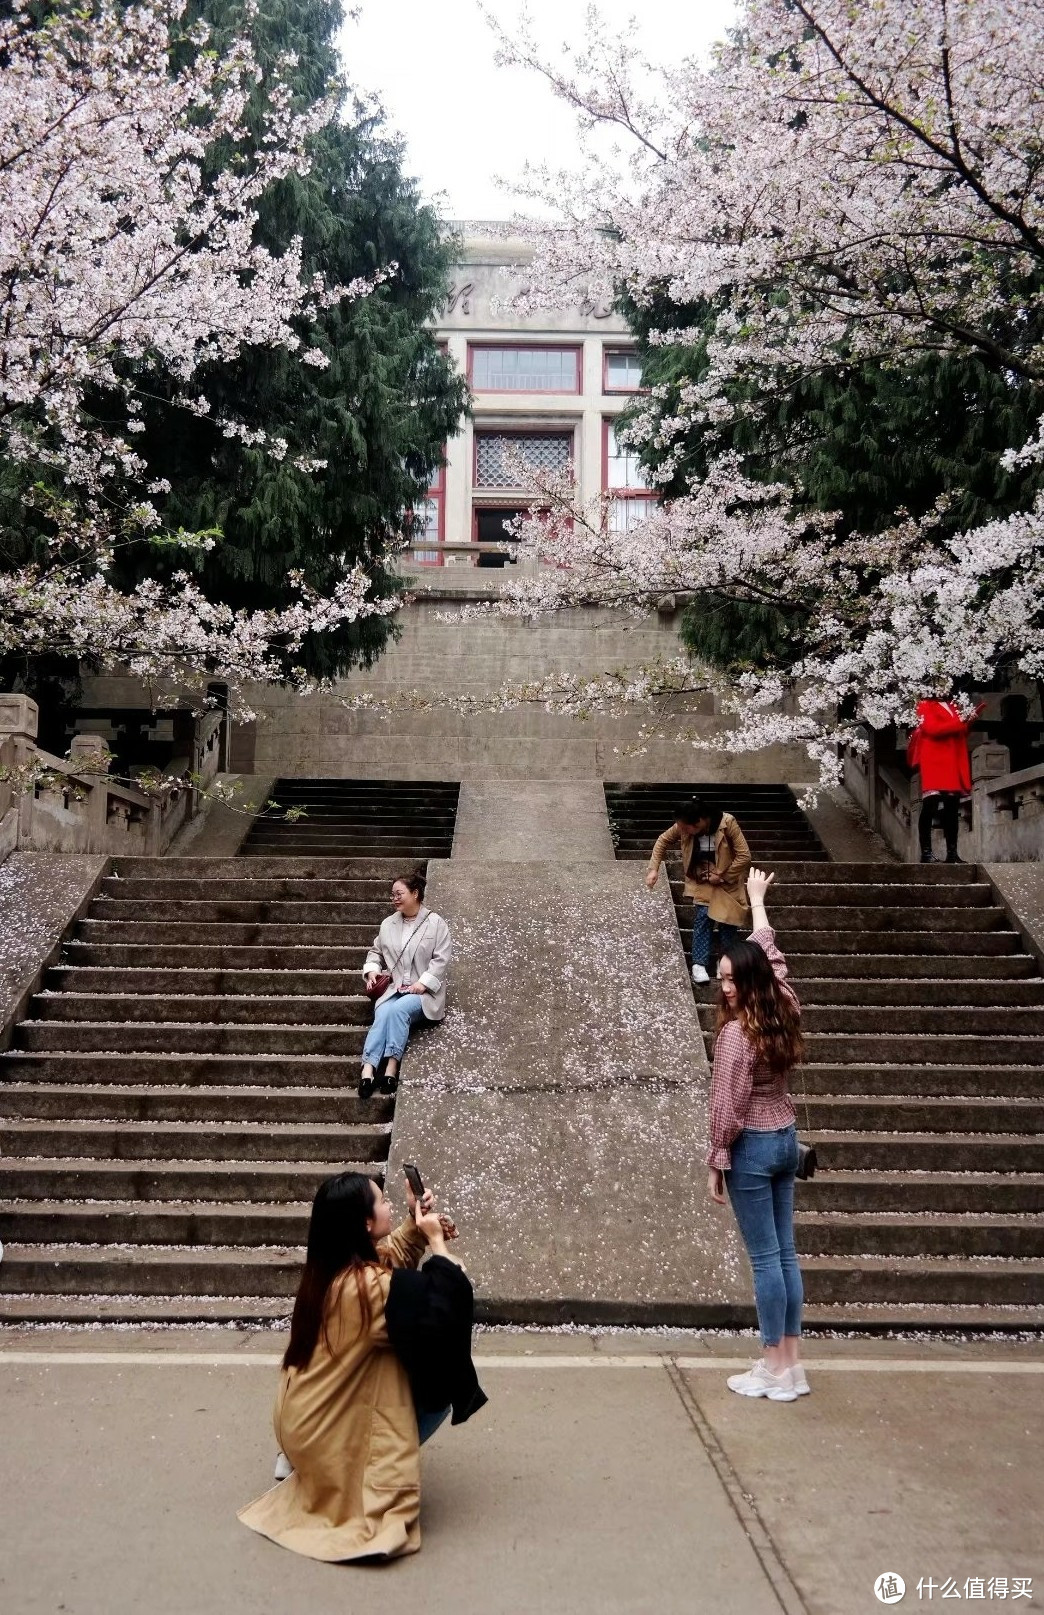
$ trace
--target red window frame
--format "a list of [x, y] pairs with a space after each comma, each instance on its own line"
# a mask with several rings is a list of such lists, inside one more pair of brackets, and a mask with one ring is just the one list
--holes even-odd
[[[611, 487], [608, 479], [609, 469], [609, 440], [610, 430], [614, 428], [619, 416], [603, 417], [602, 450], [602, 489], [612, 503], [621, 502], [632, 503], [640, 500], [653, 503], [658, 502], [658, 495], [655, 487], [630, 488]], [[610, 522], [610, 513], [607, 509], [606, 522]]]
[[646, 390], [640, 383], [637, 387], [618, 387], [609, 385], [608, 373], [609, 359], [614, 356], [638, 357], [637, 350], [611, 344], [603, 344], [602, 390], [604, 395], [611, 396], [630, 396], [638, 392]]
[[476, 423], [472, 435], [471, 487], [476, 496], [481, 496], [502, 494], [508, 496], [519, 490], [497, 485], [479, 484], [477, 463], [480, 436], [541, 437], [558, 437], [570, 439], [570, 452], [568, 458], [576, 466], [576, 427], [558, 425], [550, 422], [546, 424], [527, 424], [523, 426], [507, 425], [494, 426]]
[[[581, 345], [568, 343], [529, 343], [514, 341], [498, 342], [468, 342], [466, 371], [469, 388], [483, 396], [506, 395], [532, 397], [563, 396], [579, 396], [583, 389], [583, 350]], [[510, 388], [476, 388], [474, 384], [474, 354], [480, 350], [484, 352], [493, 351], [526, 351], [572, 353], [575, 359], [575, 385], [571, 388], [557, 388], [521, 391]]]
[[[425, 500], [435, 500], [437, 505], [437, 535], [434, 544], [424, 533], [416, 533], [410, 541], [411, 557], [414, 564], [426, 566], [440, 566], [444, 564], [445, 522], [445, 462], [440, 465], [436, 480], [431, 484], [425, 496]], [[418, 551], [429, 552], [437, 550], [436, 559], [419, 559]]]
[[619, 416], [603, 417], [602, 446], [602, 490], [616, 498], [654, 497], [656, 490], [650, 487], [634, 488], [622, 488], [611, 486], [608, 479], [609, 467], [609, 455], [608, 442], [610, 431], [614, 428]]

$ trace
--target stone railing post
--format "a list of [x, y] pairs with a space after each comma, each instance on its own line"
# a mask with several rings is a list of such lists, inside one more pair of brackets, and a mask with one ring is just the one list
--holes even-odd
[[969, 834], [971, 855], [975, 862], [1002, 861], [1002, 855], [997, 845], [998, 833], [1011, 821], [1010, 807], [1002, 808], [998, 800], [991, 796], [987, 788], [988, 781], [1010, 773], [1010, 749], [1001, 744], [986, 740], [971, 752], [971, 771], [973, 784], [971, 825]]
[[69, 773], [87, 777], [92, 782], [86, 787], [87, 851], [98, 852], [105, 849], [108, 825], [108, 793], [103, 781], [108, 772], [110, 756], [108, 745], [103, 736], [87, 733], [74, 735], [69, 752]]
[[[6, 760], [12, 768], [19, 768], [30, 762], [35, 754], [39, 720], [38, 706], [30, 697], [19, 693], [0, 693], [0, 741], [3, 745]], [[34, 793], [30, 790], [21, 793], [17, 800], [17, 830], [9, 829], [8, 841], [22, 847], [30, 845], [32, 830]]]

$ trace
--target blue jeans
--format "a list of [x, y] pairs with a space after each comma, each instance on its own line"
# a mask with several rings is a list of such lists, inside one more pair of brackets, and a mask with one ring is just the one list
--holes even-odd
[[405, 1051], [412, 1026], [424, 1016], [423, 1001], [419, 994], [403, 994], [394, 996], [377, 1005], [373, 1023], [366, 1036], [362, 1056], [363, 1062], [375, 1068], [385, 1056], [400, 1059]]
[[783, 1335], [800, 1335], [803, 1298], [802, 1280], [794, 1243], [793, 1214], [798, 1148], [796, 1126], [771, 1131], [743, 1130], [730, 1146], [731, 1168], [724, 1173], [727, 1191], [752, 1268], [757, 1312], [763, 1345], [778, 1346]]
[[420, 1445], [425, 1444], [451, 1413], [451, 1407], [448, 1406], [440, 1410], [432, 1411], [423, 1411], [417, 1410], [417, 1417], [419, 1440]]
[[[691, 955], [691, 963], [707, 968], [710, 953], [712, 933], [712, 923], [708, 916], [708, 907], [704, 904], [694, 904]], [[729, 945], [743, 934], [740, 927], [723, 923], [717, 921], [721, 952], [727, 952]]]

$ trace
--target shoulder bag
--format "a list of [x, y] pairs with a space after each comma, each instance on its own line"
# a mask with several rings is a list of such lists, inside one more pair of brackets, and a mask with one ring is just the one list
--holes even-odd
[[430, 910], [426, 915], [424, 921], [410, 933], [392, 964], [390, 970], [378, 973], [365, 987], [366, 995], [374, 1002], [381, 997], [392, 983], [394, 970], [402, 958], [407, 948], [418, 938], [431, 916]]

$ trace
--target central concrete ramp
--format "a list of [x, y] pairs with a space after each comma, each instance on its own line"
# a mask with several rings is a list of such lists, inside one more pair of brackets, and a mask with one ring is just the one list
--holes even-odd
[[704, 1184], [709, 1072], [665, 876], [652, 894], [645, 889], [638, 869], [613, 862], [603, 811], [600, 836], [592, 813], [579, 847], [567, 802], [537, 820], [545, 848], [565, 855], [525, 860], [508, 854], [524, 846], [534, 785], [519, 785], [489, 831], [502, 856], [480, 861], [464, 786], [453, 861], [430, 862], [428, 900], [451, 924], [455, 947], [450, 1011], [441, 1028], [419, 1035], [403, 1068], [388, 1177], [393, 1187], [404, 1160], [415, 1160], [461, 1227], [482, 1316], [503, 1321], [668, 1322], [708, 1326], [753, 1322], [749, 1278], [730, 1214], [710, 1204]]

